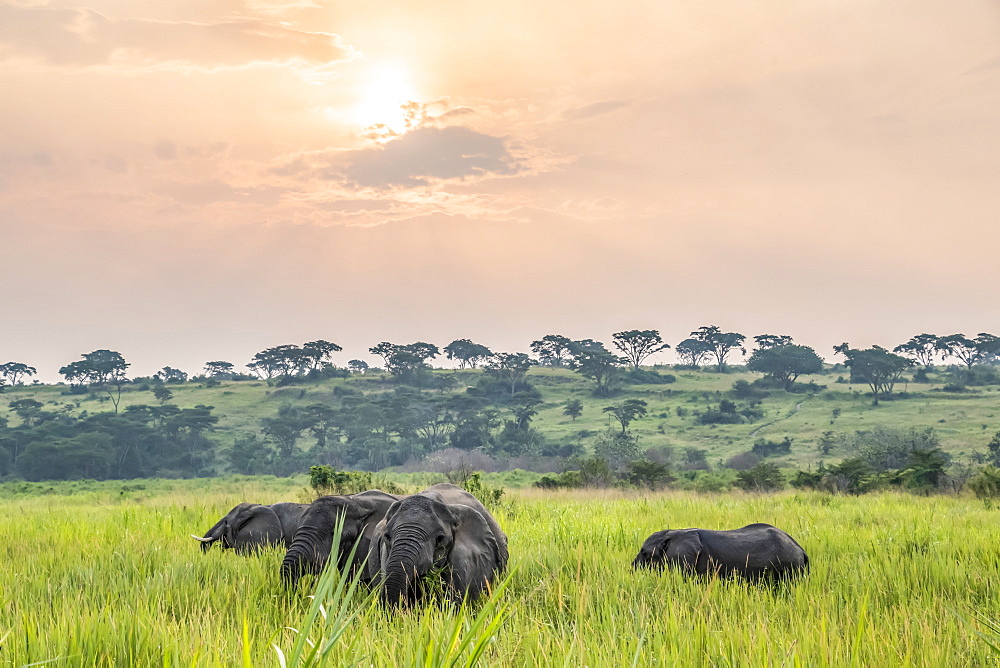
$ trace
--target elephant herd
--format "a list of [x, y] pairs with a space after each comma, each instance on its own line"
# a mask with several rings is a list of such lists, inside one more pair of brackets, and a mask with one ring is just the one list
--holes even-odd
[[[505, 571], [508, 559], [507, 538], [494, 517], [472, 494], [452, 484], [438, 484], [414, 495], [394, 495], [375, 490], [348, 495], [322, 497], [311, 503], [239, 504], [198, 539], [204, 552], [216, 542], [243, 555], [276, 544], [287, 548], [280, 570], [283, 581], [293, 585], [305, 574], [320, 574], [331, 557], [335, 558], [338, 568], [367, 584], [380, 586], [381, 601], [390, 606], [411, 604], [422, 599], [428, 590], [442, 589], [450, 600], [475, 599]], [[645, 542], [632, 564], [633, 568], [677, 568], [689, 574], [736, 576], [752, 581], [778, 581], [808, 571], [809, 561], [802, 547], [786, 533], [768, 524], [751, 524], [736, 530], [716, 531], [695, 528], [654, 532]], [[342, 523], [337, 555], [331, 555], [337, 523]]]

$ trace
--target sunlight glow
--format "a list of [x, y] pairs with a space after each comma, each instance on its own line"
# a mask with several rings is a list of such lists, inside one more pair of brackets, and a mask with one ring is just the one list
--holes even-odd
[[380, 135], [400, 135], [408, 129], [407, 122], [410, 115], [403, 106], [415, 99], [414, 90], [405, 71], [396, 66], [384, 66], [372, 72], [354, 112], [355, 120], [365, 128], [374, 130]]

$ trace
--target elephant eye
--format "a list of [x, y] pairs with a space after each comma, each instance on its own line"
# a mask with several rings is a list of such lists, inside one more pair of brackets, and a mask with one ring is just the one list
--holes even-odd
[[441, 533], [437, 535], [436, 540], [437, 544], [439, 544], [439, 545], [443, 543], [445, 539], [445, 534]]

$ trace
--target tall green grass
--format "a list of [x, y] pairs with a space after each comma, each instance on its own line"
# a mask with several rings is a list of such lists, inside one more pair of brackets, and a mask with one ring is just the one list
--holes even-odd
[[[440, 605], [387, 613], [365, 592], [334, 576], [323, 582], [309, 578], [289, 592], [279, 579], [280, 549], [247, 558], [214, 549], [203, 555], [188, 534], [202, 532], [239, 500], [271, 501], [275, 491], [246, 481], [240, 491], [200, 492], [168, 489], [139, 499], [90, 491], [80, 497], [17, 497], [0, 500], [0, 665], [18, 666], [52, 659], [59, 666], [197, 665], [217, 666], [279, 666], [278, 646], [289, 665], [298, 642], [300, 659], [308, 655], [308, 640], [327, 651], [322, 660], [297, 665], [454, 666], [802, 665], [806, 666], [989, 665], [996, 660], [988, 621], [1000, 610], [1000, 526], [996, 512], [971, 499], [884, 494], [858, 498], [799, 493], [772, 495], [625, 494], [616, 492], [512, 492], [513, 501], [496, 513], [510, 540], [512, 574], [490, 599], [459, 610]], [[813, 569], [807, 577], [773, 590], [737, 582], [687, 580], [675, 572], [633, 572], [629, 564], [648, 533], [667, 527], [734, 528], [758, 520], [788, 530], [808, 551]]]

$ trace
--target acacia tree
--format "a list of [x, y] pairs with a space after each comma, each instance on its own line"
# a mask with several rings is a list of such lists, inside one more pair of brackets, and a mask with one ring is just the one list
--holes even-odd
[[16, 385], [22, 377], [29, 377], [35, 375], [37, 372], [35, 368], [19, 362], [8, 362], [0, 366], [0, 375], [8, 381], [12, 385]]
[[735, 350], [740, 350], [744, 355], [747, 351], [742, 346], [745, 336], [734, 332], [722, 332], [719, 326], [704, 326], [691, 333], [692, 337], [706, 344], [715, 358], [719, 372], [724, 372], [726, 367], [726, 358]]
[[628, 361], [623, 358], [616, 356], [606, 349], [602, 343], [588, 339], [573, 342], [570, 368], [584, 377], [594, 381], [596, 385], [595, 392], [598, 396], [607, 396], [611, 394], [622, 375], [622, 367]]
[[538, 340], [534, 341], [530, 344], [531, 350], [538, 357], [541, 364], [546, 366], [561, 367], [566, 360], [570, 357], [573, 341], [567, 337], [560, 335], [547, 335]]
[[375, 355], [380, 356], [383, 360], [384, 366], [388, 371], [389, 365], [389, 360], [397, 346], [389, 342], [384, 341], [370, 348], [369, 347], [369, 352]]
[[747, 362], [747, 368], [752, 371], [764, 374], [782, 383], [787, 391], [801, 374], [819, 373], [823, 369], [822, 360], [812, 347], [798, 345], [786, 344], [763, 348], [759, 348], [753, 352]]
[[896, 346], [893, 350], [894, 353], [903, 355], [912, 358], [918, 363], [926, 367], [932, 364], [934, 356], [940, 352], [939, 343], [939, 337], [932, 334], [922, 333], [911, 338], [905, 343]]
[[974, 339], [970, 339], [961, 334], [956, 334], [940, 337], [937, 342], [936, 348], [941, 353], [943, 358], [954, 357], [970, 368], [976, 364], [987, 363], [996, 359], [1000, 352], [1000, 337], [987, 333], [979, 333]]
[[868, 384], [872, 390], [874, 397], [873, 403], [877, 405], [880, 397], [891, 395], [895, 383], [906, 369], [914, 364], [913, 360], [890, 352], [878, 346], [867, 349], [851, 349], [846, 342], [834, 347], [835, 352], [844, 355], [846, 359], [845, 364], [851, 369], [851, 380]]
[[761, 334], [753, 337], [757, 347], [757, 350], [765, 350], [771, 348], [793, 344], [793, 337], [786, 335]]
[[464, 369], [468, 367], [476, 368], [478, 364], [490, 357], [492, 353], [488, 347], [473, 342], [469, 339], [460, 339], [452, 342], [447, 346], [443, 350], [449, 360], [453, 359], [458, 360], [460, 369]]
[[130, 364], [126, 363], [121, 354], [115, 351], [102, 349], [81, 355], [84, 358], [60, 368], [59, 372], [70, 384], [91, 384], [103, 386], [113, 403], [115, 411], [117, 414], [121, 395], [122, 386], [127, 382], [126, 371]]
[[407, 381], [417, 379], [423, 371], [429, 368], [428, 360], [432, 359], [440, 353], [439, 349], [434, 345], [423, 342], [417, 342], [406, 345], [391, 345], [392, 349], [386, 358], [387, 370], [393, 375]]
[[350, 371], [363, 374], [370, 368], [367, 362], [361, 360], [355, 359], [349, 361], [347, 366]]
[[635, 370], [639, 369], [642, 361], [654, 353], [670, 348], [669, 344], [664, 343], [660, 334], [657, 330], [630, 330], [612, 334], [613, 345], [621, 351]]
[[708, 343], [694, 338], [689, 338], [679, 342], [674, 349], [682, 364], [693, 367], [698, 367], [712, 354], [712, 348]]
[[512, 398], [515, 394], [518, 386], [523, 383], [528, 371], [537, 363], [524, 353], [494, 353], [484, 365], [484, 370], [492, 376], [505, 383], [510, 389]]
[[621, 426], [621, 434], [625, 435], [631, 422], [646, 415], [648, 411], [648, 405], [646, 401], [637, 399], [628, 399], [622, 402], [613, 406], [604, 407], [603, 412], [611, 413]]
[[204, 371], [207, 376], [214, 378], [231, 378], [233, 374], [234, 364], [226, 361], [211, 361], [205, 363]]
[[332, 357], [333, 353], [342, 351], [344, 349], [338, 344], [323, 340], [318, 340], [305, 343], [301, 348], [305, 362], [309, 365], [309, 370], [318, 370], [325, 364], [332, 363]]

